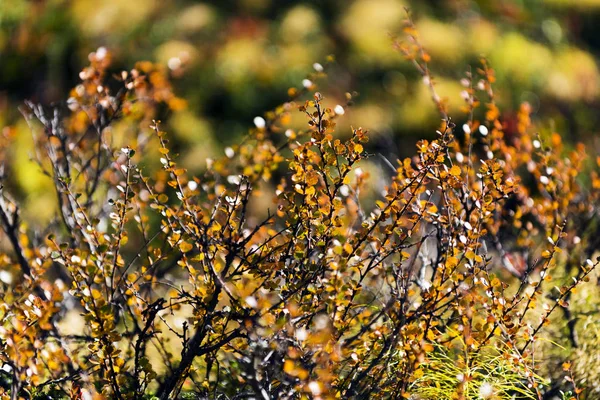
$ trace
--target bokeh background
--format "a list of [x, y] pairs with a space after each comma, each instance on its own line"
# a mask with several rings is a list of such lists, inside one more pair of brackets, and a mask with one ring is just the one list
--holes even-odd
[[187, 108], [165, 111], [166, 128], [179, 145], [182, 160], [192, 171], [206, 168], [205, 158], [222, 153], [224, 147], [234, 143], [252, 126], [253, 118], [287, 100], [288, 87], [297, 87], [313, 70], [313, 62], [324, 63], [329, 54], [336, 58], [328, 67], [325, 93], [332, 106], [344, 101], [344, 92], [359, 92], [353, 106], [337, 123], [341, 131], [349, 131], [350, 126], [363, 126], [373, 132], [372, 148], [391, 160], [412, 154], [416, 140], [432, 136], [440, 120], [414, 67], [392, 48], [390, 36], [400, 32], [409, 6], [423, 42], [432, 57], [432, 69], [441, 95], [448, 98], [451, 116], [461, 120], [460, 77], [484, 55], [497, 73], [497, 96], [508, 130], [514, 121], [514, 111], [523, 100], [532, 104], [534, 116], [544, 129], [559, 131], [568, 142], [584, 141], [598, 150], [600, 77], [597, 60], [600, 53], [600, 0], [303, 0], [216, 0], [207, 2], [146, 0], [0, 0], [0, 133], [18, 135], [12, 156], [18, 168], [13, 168], [20, 195], [40, 206], [44, 200], [44, 186], [29, 159], [30, 133], [17, 108], [26, 99], [46, 104], [66, 101], [70, 89], [78, 84], [78, 73], [88, 62], [88, 54], [102, 46], [112, 51], [115, 71], [132, 68], [136, 61], [151, 60], [169, 68], [176, 95], [187, 100]]

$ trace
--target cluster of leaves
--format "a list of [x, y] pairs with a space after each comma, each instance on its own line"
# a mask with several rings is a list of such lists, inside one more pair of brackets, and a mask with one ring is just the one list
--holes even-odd
[[[48, 397], [136, 399], [151, 395], [163, 400], [177, 398], [181, 393], [213, 398], [529, 398], [542, 398], [560, 384], [541, 377], [538, 345], [551, 315], [561, 309], [576, 343], [568, 300], [577, 286], [588, 279], [598, 263], [590, 260], [596, 247], [600, 179], [597, 172], [586, 173], [584, 145], [568, 151], [556, 133], [547, 140], [531, 133], [530, 108], [525, 103], [518, 112], [518, 127], [508, 136], [494, 99], [494, 73], [486, 62], [463, 78], [466, 121], [460, 128], [448, 116], [414, 26], [408, 20], [405, 40], [396, 47], [415, 64], [443, 118], [435, 139], [419, 141], [416, 155], [393, 166], [385, 192], [367, 209], [364, 199], [370, 177], [359, 165], [368, 157], [368, 131], [356, 127], [346, 139], [335, 134], [337, 116], [345, 112], [345, 106], [328, 107], [323, 95], [315, 91], [309, 101], [300, 100], [315, 88], [312, 81], [301, 90], [291, 90], [292, 99], [258, 119], [242, 144], [228, 149], [224, 158], [212, 161], [203, 176], [191, 176], [178, 162], [158, 121], [137, 131], [124, 145], [114, 146], [111, 125], [124, 114], [148, 125], [161, 101], [180, 108], [163, 74], [147, 62], [117, 77], [123, 87], [113, 97], [106, 78], [107, 54], [92, 54], [92, 65], [82, 72], [83, 83], [72, 94], [67, 113], [30, 104], [25, 111], [36, 137], [36, 161], [54, 183], [58, 202], [57, 220], [42, 231], [32, 231], [18, 220], [18, 205], [3, 192], [0, 218], [13, 255], [3, 255], [1, 268], [14, 272], [15, 280], [2, 283], [0, 346], [2, 399]], [[285, 127], [291, 112], [301, 112], [308, 118], [307, 130], [294, 131]], [[84, 316], [80, 335], [64, 334], [72, 310]], [[141, 150], [150, 151], [152, 141], [161, 167], [157, 170], [142, 166]], [[265, 197], [274, 199], [263, 216], [252, 210], [265, 205]], [[557, 270], [562, 282], [551, 280]], [[272, 194], [268, 182], [277, 182]]]

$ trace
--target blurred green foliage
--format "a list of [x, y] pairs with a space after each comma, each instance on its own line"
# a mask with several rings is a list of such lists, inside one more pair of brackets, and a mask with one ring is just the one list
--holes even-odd
[[[221, 0], [217, 1], [97, 0], [0, 0], [0, 128], [11, 125], [18, 131], [20, 145], [12, 156], [18, 165], [28, 165], [26, 148], [29, 135], [17, 108], [25, 98], [47, 104], [66, 99], [90, 53], [103, 45], [114, 54], [114, 70], [130, 69], [137, 60], [151, 60], [169, 67], [177, 95], [189, 101], [185, 110], [164, 112], [168, 130], [175, 135], [184, 163], [193, 170], [205, 168], [205, 159], [238, 139], [252, 124], [253, 118], [285, 100], [288, 87], [299, 86], [317, 61], [323, 63], [329, 53], [336, 61], [328, 70], [327, 88], [320, 88], [332, 102], [342, 102], [346, 91], [356, 91], [360, 94], [353, 109], [340, 119], [340, 126], [363, 126], [373, 132], [372, 149], [391, 160], [410, 154], [417, 139], [433, 135], [438, 116], [417, 73], [392, 49], [390, 35], [400, 32], [405, 14], [405, 7], [409, 7], [418, 26], [422, 40], [431, 55], [440, 94], [448, 99], [454, 119], [462, 119], [459, 78], [484, 55], [496, 70], [499, 103], [509, 132], [516, 123], [514, 111], [523, 100], [532, 103], [535, 117], [572, 139], [584, 137], [593, 140], [600, 124], [598, 105], [600, 77], [596, 60], [600, 47], [600, 38], [596, 31], [600, 18], [600, 0], [351, 0]], [[23, 193], [35, 197], [43, 189], [30, 165], [17, 173]]]

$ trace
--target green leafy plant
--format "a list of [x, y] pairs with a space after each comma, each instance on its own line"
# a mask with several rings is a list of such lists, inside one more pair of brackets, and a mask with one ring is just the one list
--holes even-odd
[[[421, 364], [415, 372], [416, 379], [411, 383], [410, 392], [423, 399], [454, 399], [457, 395], [467, 399], [513, 398], [515, 396], [525, 399], [535, 399], [536, 397], [524, 377], [531, 373], [534, 369], [523, 365], [522, 361], [515, 362], [508, 347], [487, 346], [473, 351], [464, 343], [460, 343], [460, 347], [449, 349], [440, 345], [435, 346], [434, 351], [428, 354], [426, 361]], [[541, 386], [545, 383], [543, 378], [534, 374], [531, 379]]]

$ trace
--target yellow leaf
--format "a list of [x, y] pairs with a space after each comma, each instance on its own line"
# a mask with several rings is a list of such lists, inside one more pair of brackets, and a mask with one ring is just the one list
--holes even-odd
[[424, 344], [422, 348], [424, 350], [422, 351], [428, 352], [432, 352], [434, 349], [433, 345], [432, 345], [428, 343], [427, 343], [425, 344]]
[[290, 374], [292, 374], [295, 368], [295, 363], [291, 360], [289, 359], [284, 362], [284, 366], [283, 368], [285, 373]]
[[551, 255], [550, 251], [546, 250], [542, 252], [542, 257], [545, 258], [550, 258], [551, 256]]
[[454, 176], [460, 176], [461, 172], [460, 166], [454, 165], [449, 171], [450, 174]]
[[448, 257], [448, 259], [446, 261], [446, 268], [450, 269], [456, 267], [458, 264], [458, 260], [456, 257], [452, 256], [453, 257]]
[[308, 172], [307, 173], [305, 177], [306, 183], [306, 184], [312, 186], [316, 185], [317, 184], [319, 180], [319, 176], [317, 172], [313, 170], [312, 170]]
[[353, 249], [352, 245], [349, 244], [351, 243], [345, 243], [343, 247], [345, 252], [348, 254], [351, 254]]
[[187, 242], [181, 242], [179, 246], [179, 248], [181, 252], [186, 253], [192, 250], [193, 249], [193, 245]]
[[434, 341], [436, 339], [435, 334], [432, 329], [429, 329], [427, 332], [427, 339], [431, 341]]
[[217, 221], [213, 221], [213, 223], [210, 229], [214, 232], [217, 232], [221, 230], [221, 226]]

